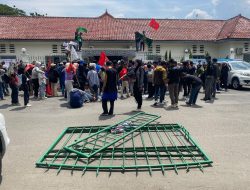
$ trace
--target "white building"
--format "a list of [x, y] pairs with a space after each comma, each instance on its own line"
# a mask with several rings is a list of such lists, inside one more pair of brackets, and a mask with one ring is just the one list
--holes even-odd
[[[203, 58], [207, 52], [213, 57], [222, 58], [230, 57], [233, 58], [243, 58], [244, 54], [249, 52], [250, 34], [250, 20], [240, 15], [228, 20], [206, 20], [174, 19], [159, 19], [156, 21], [160, 24], [160, 28], [156, 31], [149, 26], [150, 19], [137, 19], [115, 18], [106, 12], [102, 16], [94, 18], [54, 17], [26, 17], [20, 16], [16, 17], [8, 16], [0, 16], [0, 60], [15, 59], [28, 59], [30, 62], [34, 60], [45, 61], [49, 57], [53, 57], [54, 61], [58, 59], [63, 59], [64, 53], [63, 42], [73, 40], [76, 28], [80, 26], [88, 29], [88, 33], [84, 34], [84, 39], [82, 57], [98, 57], [103, 49], [109, 58], [114, 59], [125, 57], [132, 59], [136, 57], [143, 59], [152, 59], [156, 55], [164, 59], [167, 50], [168, 57], [171, 50], [171, 57], [177, 60], [192, 58]], [[146, 49], [144, 53], [135, 53], [135, 31], [141, 32], [145, 31], [147, 37], [153, 39], [153, 46]], [[22, 56], [21, 48], [27, 48], [27, 56]]]

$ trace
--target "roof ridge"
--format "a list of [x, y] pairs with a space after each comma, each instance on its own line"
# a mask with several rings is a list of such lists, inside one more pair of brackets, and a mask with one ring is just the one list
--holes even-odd
[[234, 26], [229, 36], [231, 38], [232, 35], [236, 29], [236, 27], [238, 23], [240, 18], [242, 17], [240, 13], [239, 15], [235, 17], [236, 19]]
[[[105, 12], [105, 13], [100, 16], [96, 17], [76, 17], [58, 16], [22, 16], [4, 15], [0, 15], [0, 17], [5, 17], [22, 18], [32, 18], [37, 19], [41, 18], [48, 19], [58, 18], [69, 19], [97, 19], [101, 18], [106, 15], [117, 20], [150, 20], [153, 18], [124, 18], [114, 17], [110, 14]], [[176, 18], [154, 18], [157, 20], [170, 20], [193, 21], [226, 21], [228, 20], [218, 19], [194, 19]], [[244, 18], [246, 18], [245, 16]]]
[[217, 36], [216, 40], [218, 40], [225, 26], [228, 21], [229, 20], [225, 21], [220, 31]]

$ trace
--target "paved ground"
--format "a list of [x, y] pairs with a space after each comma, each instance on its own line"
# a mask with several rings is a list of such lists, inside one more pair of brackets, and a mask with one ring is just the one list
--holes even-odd
[[[91, 189], [99, 189], [103, 190], [110, 189], [153, 189], [157, 190], [170, 189], [237, 189], [249, 189], [250, 183], [250, 127], [249, 123], [250, 117], [249, 113], [250, 109], [250, 89], [246, 89], [242, 91], [235, 91], [231, 90], [227, 93], [224, 92], [218, 95], [218, 100], [212, 103], [197, 102], [201, 107], [193, 108], [184, 107], [184, 102], [180, 102], [180, 109], [172, 111], [166, 108], [152, 108], [152, 102], [144, 101], [143, 107], [143, 111], [161, 115], [160, 121], [163, 123], [180, 123], [186, 127], [214, 162], [213, 167], [205, 168], [204, 174], [198, 169], [194, 169], [187, 173], [186, 170], [179, 171], [178, 175], [173, 171], [167, 171], [164, 177], [161, 172], [154, 172], [151, 177], [148, 172], [141, 172], [137, 177], [135, 172], [127, 173], [114, 173], [110, 176], [106, 173], [101, 173], [97, 178], [95, 172], [88, 172], [82, 176], [82, 172], [75, 171], [72, 175], [70, 171], [62, 171], [58, 176], [56, 170], [51, 170], [47, 171], [43, 169], [35, 168], [35, 163], [42, 154], [62, 131], [65, 127], [72, 126], [103, 124], [110, 124], [126, 117], [136, 107], [132, 98], [125, 100], [116, 102], [115, 108], [116, 116], [102, 121], [99, 115], [101, 112], [101, 107], [100, 103], [93, 103], [85, 105], [82, 109], [67, 109], [63, 98], [51, 98], [44, 101], [31, 101], [33, 106], [30, 108], [16, 107], [9, 106], [9, 100], [1, 101], [0, 110], [5, 116], [9, 134], [11, 141], [6, 155], [3, 161], [3, 178], [0, 190], [43, 190], [58, 189], [62, 190]], [[200, 94], [200, 99], [203, 95], [204, 94]]]

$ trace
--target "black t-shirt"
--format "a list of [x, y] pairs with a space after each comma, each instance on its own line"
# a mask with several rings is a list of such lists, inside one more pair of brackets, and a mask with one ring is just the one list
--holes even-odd
[[180, 82], [180, 78], [181, 70], [179, 68], [175, 67], [171, 67], [168, 71], [168, 80], [169, 78], [168, 84], [178, 84]]
[[189, 84], [192, 85], [194, 87], [202, 85], [202, 80], [200, 78], [193, 75], [188, 75], [184, 77], [184, 79], [188, 85]]
[[117, 92], [117, 74], [116, 70], [112, 68], [108, 68], [106, 71], [107, 79], [106, 85], [104, 89], [104, 92], [113, 93], [113, 92]]

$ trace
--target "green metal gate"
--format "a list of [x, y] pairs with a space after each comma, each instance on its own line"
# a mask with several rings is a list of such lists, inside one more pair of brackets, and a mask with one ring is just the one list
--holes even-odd
[[[115, 170], [123, 171], [132, 170], [137, 172], [141, 170], [148, 170], [151, 176], [153, 170], [161, 170], [164, 175], [166, 169], [174, 169], [177, 174], [179, 168], [184, 168], [187, 170], [194, 167], [199, 168], [202, 172], [204, 166], [210, 166], [212, 162], [211, 160], [198, 145], [193, 139], [185, 128], [177, 124], [148, 124], [135, 131], [131, 132], [125, 137], [117, 141], [101, 151], [99, 147], [95, 147], [91, 149], [87, 146], [83, 145], [74, 147], [77, 153], [71, 151], [67, 151], [65, 148], [79, 142], [83, 139], [86, 139], [91, 136], [97, 138], [99, 137], [95, 134], [101, 134], [108, 126], [71, 127], [64, 130], [62, 134], [58, 138], [38, 161], [36, 164], [37, 167], [48, 168], [57, 168], [59, 173], [61, 169], [78, 170], [82, 170], [84, 173], [88, 170], [94, 170], [98, 176], [100, 170], [111, 172]], [[97, 152], [89, 158], [83, 155], [78, 152], [90, 155], [94, 152]]]
[[[66, 150], [69, 151], [73, 152], [79, 155], [89, 158], [103, 150], [109, 147], [134, 132], [137, 131], [144, 126], [154, 121], [159, 118], [159, 116], [145, 113], [144, 112], [140, 112], [114, 125], [109, 126], [97, 132], [79, 140], [65, 147]], [[125, 124], [129, 127], [127, 131], [123, 129], [124, 131], [121, 133], [115, 134], [117, 133], [111, 133], [112, 129], [118, 128], [120, 124], [123, 128]], [[80, 147], [84, 147], [84, 149], [77, 149]]]

